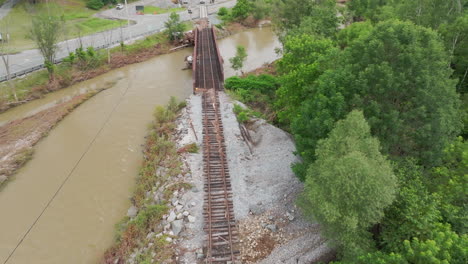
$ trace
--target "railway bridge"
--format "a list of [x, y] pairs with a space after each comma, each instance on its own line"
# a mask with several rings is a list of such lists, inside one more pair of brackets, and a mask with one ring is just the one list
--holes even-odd
[[224, 90], [223, 61], [218, 48], [214, 28], [209, 26], [208, 20], [204, 19], [199, 27], [195, 28], [195, 44], [192, 67], [193, 71], [193, 85], [194, 93], [201, 94], [202, 102], [203, 142], [204, 194], [205, 192], [203, 213], [204, 217], [204, 229], [206, 233], [205, 252], [207, 263], [240, 263], [240, 253], [238, 249], [238, 234], [233, 207], [232, 193], [224, 137], [223, 126], [220, 113], [218, 92]]

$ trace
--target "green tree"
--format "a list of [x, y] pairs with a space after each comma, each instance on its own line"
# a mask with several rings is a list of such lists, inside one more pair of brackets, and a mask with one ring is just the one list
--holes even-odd
[[167, 21], [165, 23], [166, 30], [166, 34], [167, 34], [169, 39], [172, 41], [179, 39], [183, 36], [183, 34], [185, 27], [180, 21], [180, 17], [177, 13], [173, 12], [172, 12], [169, 17]]
[[438, 222], [441, 220], [441, 215], [438, 209], [439, 203], [438, 196], [430, 193], [424, 183], [423, 170], [411, 159], [399, 161], [396, 172], [399, 188], [395, 202], [385, 210], [385, 216], [381, 222], [379, 238], [382, 247], [388, 252], [401, 252], [403, 249], [403, 241], [410, 240], [414, 237], [421, 239], [429, 239]]
[[337, 122], [335, 127], [330, 133], [328, 138], [320, 141], [317, 148], [317, 159], [308, 169], [304, 192], [298, 202], [305, 214], [314, 218], [322, 225], [326, 235], [339, 246], [347, 257], [351, 257], [363, 250], [368, 250], [371, 246], [370, 234], [367, 230], [382, 218], [384, 208], [392, 203], [395, 196], [396, 180], [389, 162], [379, 151], [380, 146], [378, 140], [370, 135], [370, 129], [361, 111], [352, 111], [345, 119]]
[[91, 9], [96, 10], [97, 10], [101, 9], [104, 5], [103, 1], [101, 0], [89, 0], [86, 2], [86, 6]]
[[462, 234], [466, 234], [468, 231], [468, 197], [467, 193], [468, 187], [468, 142], [459, 137], [459, 138], [447, 146], [444, 152], [443, 165], [434, 168], [428, 182], [429, 187], [434, 193], [440, 197], [440, 210], [445, 221], [451, 224], [455, 232]]
[[450, 226], [439, 224], [432, 233], [430, 239], [423, 239], [413, 238], [402, 242], [402, 251], [387, 253], [382, 251], [370, 252], [362, 255], [352, 260], [348, 260], [340, 262], [332, 262], [335, 264], [417, 264], [465, 264], [468, 260], [468, 254], [466, 249], [468, 248], [468, 235], [460, 235], [450, 230]]
[[459, 110], [460, 103], [455, 87], [457, 82], [450, 78], [449, 58], [437, 34], [431, 30], [407, 22], [393, 21], [380, 22], [366, 35], [358, 38], [347, 47], [335, 62], [336, 66], [326, 71], [313, 83], [312, 92], [303, 97], [300, 111], [291, 124], [291, 129], [296, 139], [297, 149], [303, 156], [305, 163], [314, 159], [314, 151], [318, 140], [326, 137], [331, 127], [332, 121], [343, 118], [346, 113], [356, 108], [362, 109], [371, 127], [372, 133], [380, 139], [383, 152], [394, 157], [406, 156], [418, 158], [425, 166], [440, 165], [443, 147], [459, 133], [461, 126]]
[[343, 49], [349, 46], [350, 45], [359, 38], [361, 37], [365, 37], [369, 35], [373, 28], [373, 26], [370, 21], [365, 21], [367, 22], [355, 22], [353, 23], [349, 26], [341, 30], [340, 31], [337, 36], [337, 42], [339, 46]]
[[303, 35], [291, 36], [287, 37], [283, 47], [283, 58], [277, 62], [277, 70], [280, 76], [281, 87], [278, 89], [277, 94], [278, 99], [276, 103], [278, 108], [278, 116], [281, 123], [288, 124], [298, 115], [302, 101], [315, 93], [313, 86], [315, 81], [333, 62], [333, 56], [338, 52], [331, 40], [325, 39], [317, 39], [310, 35], [304, 34]]
[[257, 19], [257, 20], [262, 19], [271, 14], [272, 7], [271, 2], [272, 1], [266, 0], [255, 0], [253, 3], [252, 9], [251, 13], [252, 13], [254, 18]]
[[245, 61], [247, 57], [247, 53], [246, 52], [245, 47], [239, 45], [236, 49], [236, 55], [233, 57], [229, 59], [232, 68], [236, 71], [240, 70], [241, 72], [242, 73], [243, 73], [242, 68], [243, 68], [243, 64]]
[[246, 0], [238, 0], [235, 6], [233, 7], [231, 12], [232, 18], [237, 19], [243, 19], [247, 18], [249, 14], [252, 9], [252, 5], [250, 1]]
[[274, 7], [272, 13], [274, 23], [282, 33], [290, 33], [291, 30], [293, 34], [320, 34], [329, 37], [337, 31], [338, 23], [336, 4], [335, 0], [306, 1], [296, 0], [274, 0], [273, 3]]
[[54, 65], [56, 54], [58, 48], [57, 44], [60, 36], [62, 27], [62, 23], [60, 18], [56, 16], [52, 16], [45, 14], [40, 14], [32, 17], [32, 24], [30, 32], [30, 36], [36, 44], [44, 59], [44, 64], [48, 71], [50, 80], [54, 79]]

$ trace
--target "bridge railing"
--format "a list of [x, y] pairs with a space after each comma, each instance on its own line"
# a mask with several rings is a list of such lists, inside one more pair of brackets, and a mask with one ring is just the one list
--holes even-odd
[[216, 37], [215, 29], [212, 25], [212, 32], [213, 36], [214, 44], [216, 48], [218, 61], [219, 61], [219, 72], [221, 79], [222, 82], [224, 82], [224, 76], [223, 61], [222, 57], [220, 53]]
[[195, 45], [193, 57], [192, 64], [192, 73], [193, 87], [193, 91], [195, 94], [196, 86], [196, 69], [198, 61], [197, 56], [198, 56], [197, 51], [198, 42], [198, 37], [199, 31], [197, 27], [194, 31], [195, 31], [194, 41]]

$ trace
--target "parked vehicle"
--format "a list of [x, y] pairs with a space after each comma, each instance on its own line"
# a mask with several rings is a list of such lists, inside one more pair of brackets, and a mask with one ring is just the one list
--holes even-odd
[[124, 7], [124, 5], [122, 4], [117, 4], [116, 7], [117, 10], [122, 10]]

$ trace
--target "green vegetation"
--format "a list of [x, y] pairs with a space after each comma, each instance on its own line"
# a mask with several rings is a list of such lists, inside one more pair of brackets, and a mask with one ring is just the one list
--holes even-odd
[[[291, 132], [296, 142], [297, 151], [303, 162], [293, 165], [293, 171], [306, 184], [298, 202], [304, 213], [320, 223], [325, 235], [338, 248], [337, 263], [374, 263], [415, 264], [466, 263], [468, 259], [467, 213], [468, 151], [467, 135], [468, 107], [467, 83], [468, 61], [468, 2], [463, 0], [399, 0], [395, 1], [363, 0], [348, 1], [350, 8], [338, 9], [333, 0], [314, 1], [276, 0], [271, 13], [282, 44], [282, 58], [275, 62], [275, 76], [266, 77], [274, 81], [275, 85], [258, 84], [258, 77], [227, 78], [225, 87], [247, 106], [266, 105], [257, 109], [263, 112], [267, 110], [274, 123]], [[338, 30], [339, 23], [345, 18], [357, 20], [344, 29]]]
[[[149, 264], [153, 258], [159, 260], [170, 259], [173, 255], [173, 249], [167, 246], [166, 235], [160, 237], [152, 238], [147, 237], [147, 234], [153, 231], [157, 233], [163, 231], [157, 229], [163, 214], [167, 214], [168, 208], [165, 204], [165, 200], [169, 199], [174, 191], [183, 188], [191, 188], [190, 184], [182, 182], [174, 183], [172, 177], [176, 177], [181, 171], [182, 162], [180, 161], [178, 152], [175, 143], [172, 139], [172, 134], [176, 126], [174, 122], [180, 109], [180, 105], [173, 96], [166, 107], [159, 106], [155, 108], [154, 116], [154, 120], [150, 126], [143, 152], [144, 160], [139, 172], [135, 189], [132, 198], [133, 203], [138, 209], [138, 215], [132, 219], [126, 216], [117, 226], [117, 235], [116, 244], [105, 253], [105, 263], [114, 263], [115, 259], [124, 259], [141, 243], [143, 243], [149, 239], [153, 241], [152, 246], [148, 252], [156, 252], [156, 257], [143, 253], [136, 258], [142, 262], [147, 260]], [[155, 204], [153, 195], [161, 194], [161, 200]], [[146, 193], [151, 193], [150, 198]]]
[[110, 29], [119, 27], [120, 21], [103, 19], [92, 17], [96, 12], [85, 7], [84, 1], [78, 0], [71, 0], [64, 2], [57, 3], [49, 1], [49, 8], [46, 7], [46, 2], [33, 5], [29, 4], [27, 0], [23, 0], [13, 8], [6, 18], [0, 20], [0, 22], [7, 19], [11, 22], [10, 30], [11, 42], [14, 52], [18, 52], [23, 50], [35, 48], [34, 42], [29, 38], [27, 33], [30, 29], [32, 24], [31, 15], [43, 12], [47, 13], [48, 8], [51, 13], [65, 21], [63, 22], [65, 31], [60, 34], [64, 37], [59, 40], [75, 38]]
[[[170, 45], [164, 33], [158, 33], [136, 41], [130, 45], [123, 45], [110, 49], [110, 53], [112, 58], [109, 64], [106, 52], [103, 50], [96, 51], [90, 47], [86, 50], [78, 49], [70, 53], [63, 64], [55, 65], [55, 82], [49, 82], [47, 71], [43, 70], [34, 72], [22, 78], [17, 78], [11, 81], [15, 88], [19, 103], [24, 102], [41, 97], [44, 94], [70, 85], [79, 81], [81, 81], [116, 67], [120, 67], [130, 63], [138, 62], [162, 53], [168, 52]], [[7, 81], [0, 84], [0, 112], [16, 105], [16, 100], [13, 92], [9, 87]], [[191, 22], [182, 23], [185, 29], [191, 27]], [[136, 60], [135, 54], [143, 54], [147, 55], [141, 56]]]
[[49, 74], [49, 80], [53, 80], [54, 76], [55, 61], [56, 53], [58, 49], [58, 43], [59, 35], [61, 31], [61, 20], [57, 17], [44, 14], [40, 14], [33, 17], [32, 22], [32, 26], [30, 32], [30, 36], [34, 41], [44, 59], [44, 64]]
[[[258, 76], [250, 75], [245, 78], [241, 78], [236, 76], [226, 79], [225, 84], [225, 88], [232, 93], [235, 98], [249, 105], [253, 110], [256, 116], [261, 116], [270, 122], [274, 122], [276, 118], [276, 114], [272, 106], [275, 96], [275, 92], [279, 85], [277, 79], [271, 75], [263, 74]], [[236, 111], [236, 106], [233, 110]]]
[[274, 3], [272, 0], [256, 0], [252, 1], [244, 0], [239, 0], [233, 8], [229, 9], [223, 7], [218, 10], [218, 17], [222, 20], [224, 24], [231, 22], [244, 22], [250, 17], [256, 20], [260, 20], [266, 18], [270, 16], [273, 9]]
[[184, 25], [180, 21], [180, 17], [177, 13], [173, 12], [172, 12], [169, 17], [169, 18], [165, 23], [167, 37], [172, 41], [182, 38], [185, 29]]
[[247, 57], [248, 56], [245, 50], [245, 47], [239, 45], [239, 46], [236, 47], [236, 55], [228, 60], [231, 64], [231, 67], [236, 71], [240, 70], [241, 72], [242, 73], [243, 73], [242, 68], [243, 68], [243, 64]]
[[144, 10], [144, 14], [156, 14], [169, 13], [174, 13], [178, 12], [183, 11], [186, 9], [184, 8], [162, 8], [154, 6], [145, 6]]
[[372, 246], [371, 235], [367, 230], [379, 221], [383, 216], [383, 209], [392, 203], [395, 197], [396, 179], [389, 161], [379, 152], [379, 141], [371, 136], [369, 127], [361, 111], [351, 111], [344, 120], [338, 121], [326, 139], [320, 140], [317, 147], [317, 159], [308, 169], [304, 192], [300, 201], [305, 214], [311, 216], [324, 225], [324, 231], [342, 250], [346, 257], [354, 256], [358, 252], [364, 252]]

